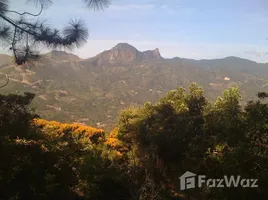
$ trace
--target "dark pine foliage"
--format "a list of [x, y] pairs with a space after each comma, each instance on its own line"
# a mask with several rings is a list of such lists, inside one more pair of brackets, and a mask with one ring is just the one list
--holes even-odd
[[[67, 26], [62, 30], [54, 29], [38, 19], [43, 10], [48, 8], [54, 1], [48, 0], [26, 0], [26, 3], [33, 3], [36, 7], [40, 7], [38, 13], [32, 13], [26, 12], [20, 13], [12, 9], [8, 0], [0, 0], [0, 41], [6, 45], [13, 54], [17, 65], [22, 65], [29, 62], [38, 60], [40, 57], [35, 49], [36, 45], [43, 45], [47, 48], [53, 49], [58, 48], [66, 48], [71, 49], [75, 47], [79, 47], [86, 42], [89, 34], [82, 20], [71, 20]], [[109, 6], [110, 2], [109, 0], [83, 0], [86, 8], [96, 10], [102, 9]]]

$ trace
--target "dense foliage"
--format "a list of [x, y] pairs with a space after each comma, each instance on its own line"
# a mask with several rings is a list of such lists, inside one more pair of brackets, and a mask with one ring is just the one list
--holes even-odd
[[[139, 108], [130, 108], [122, 112], [119, 122], [118, 137], [129, 150], [135, 155], [136, 165], [145, 168], [149, 173], [151, 181], [156, 184], [160, 193], [159, 199], [163, 199], [166, 194], [170, 192], [174, 195], [186, 198], [207, 199], [265, 199], [268, 197], [267, 188], [268, 173], [267, 169], [268, 159], [267, 155], [268, 105], [260, 100], [255, 102], [251, 101], [242, 109], [240, 102], [241, 97], [238, 88], [230, 88], [223, 92], [222, 96], [218, 98], [215, 103], [209, 102], [203, 95], [202, 89], [195, 84], [192, 84], [187, 92], [184, 88], [179, 88], [170, 92], [162, 99], [154, 105], [147, 103], [143, 106]], [[183, 194], [179, 187], [179, 177], [187, 171], [213, 178], [221, 178], [225, 175], [242, 176], [240, 177], [258, 179], [259, 188], [213, 188], [205, 187], [197, 189], [188, 190]], [[151, 199], [155, 195], [152, 191], [146, 199]], [[266, 97], [263, 93], [259, 93], [259, 96]]]
[[[268, 143], [267, 139], [268, 127], [268, 105], [265, 101], [267, 93], [259, 93], [260, 100], [254, 102], [250, 101], [245, 107], [241, 107], [239, 88], [228, 88], [214, 104], [204, 97], [202, 89], [193, 83], [188, 89], [180, 88], [171, 91], [156, 104], [147, 103], [140, 107], [132, 107], [122, 111], [116, 128], [106, 135], [103, 130], [76, 124], [63, 124], [39, 119], [28, 107], [35, 95], [27, 93], [23, 96], [15, 95], [0, 96], [0, 196], [0, 200], [27, 199], [68, 199], [72, 200], [103, 199], [163, 200], [168, 199], [209, 199], [214, 200], [231, 199], [268, 199], [268, 173]], [[258, 179], [258, 188], [214, 188], [204, 187], [180, 192], [179, 177], [186, 171], [217, 178], [229, 175]]]
[[[28, 110], [28, 106], [35, 95], [29, 94], [25, 94], [25, 96], [12, 95], [6, 96], [0, 96], [0, 155], [1, 159], [0, 168], [0, 199], [6, 200], [21, 199], [29, 200], [54, 199], [109, 199], [110, 196], [117, 196], [116, 191], [123, 191], [119, 194], [124, 196], [124, 186], [119, 182], [120, 174], [116, 177], [113, 177], [120, 171], [112, 165], [113, 159], [108, 159], [107, 152], [103, 146], [104, 140], [104, 132], [101, 130], [76, 124], [71, 125], [54, 122], [48, 122], [38, 118]], [[111, 157], [117, 153], [109, 151]]]

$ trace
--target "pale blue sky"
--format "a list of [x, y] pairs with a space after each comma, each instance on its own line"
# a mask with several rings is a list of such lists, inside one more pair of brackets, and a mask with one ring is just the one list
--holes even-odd
[[[73, 52], [84, 58], [91, 57], [104, 50], [109, 49], [120, 42], [127, 42], [142, 51], [149, 49], [159, 48], [163, 56], [168, 58], [177, 56], [187, 58], [202, 59], [219, 58], [229, 56], [237, 56], [261, 62], [268, 62], [268, 0], [161, 0], [114, 0], [111, 7], [102, 12], [95, 12], [83, 9], [83, 0], [54, 0], [54, 4], [42, 14], [41, 18], [47, 19], [47, 22], [58, 28], [67, 23], [70, 18], [83, 18], [89, 28], [90, 36], [88, 43], [80, 49]], [[16, 4], [13, 8], [19, 11], [24, 11], [26, 8], [32, 10], [34, 8], [23, 6], [24, 0], [13, 0]]]

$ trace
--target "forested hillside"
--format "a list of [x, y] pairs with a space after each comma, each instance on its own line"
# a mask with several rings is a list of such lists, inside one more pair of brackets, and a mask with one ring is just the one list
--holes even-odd
[[[1, 53], [0, 62], [0, 200], [238, 200], [264, 200], [268, 198], [268, 63], [258, 63], [250, 60], [228, 56], [235, 55], [261, 62], [267, 61], [266, 29], [268, 16], [265, 1], [211, 1], [207, 2], [182, 0], [164, 1], [157, 0], [143, 1], [82, 0], [78, 1], [68, 0], [26, 0], [18, 1], [0, 0], [0, 31]], [[92, 38], [92, 43], [80, 49], [77, 56], [69, 52], [81, 47]], [[117, 43], [123, 41], [130, 41], [144, 47], [142, 51], [127, 43]], [[95, 14], [91, 11], [107, 9], [107, 13]], [[198, 60], [185, 58], [218, 58], [222, 59]], [[163, 47], [163, 55], [158, 47]], [[68, 24], [63, 24], [71, 17]]]
[[[208, 100], [204, 95], [204, 91], [197, 84], [191, 84], [188, 89], [178, 88], [169, 92], [155, 104], [150, 102], [138, 107], [130, 107], [122, 111], [116, 126], [109, 134], [102, 130], [77, 124], [65, 124], [41, 119], [28, 108], [35, 96], [33, 94], [0, 96], [0, 154], [2, 161], [0, 165], [0, 199], [7, 200], [15, 199], [24, 200], [49, 200], [54, 199], [79, 200], [137, 199], [141, 200], [188, 199], [234, 200], [238, 199], [268, 199], [267, 186], [268, 175], [267, 142], [268, 120], [268, 105], [264, 99], [268, 97], [267, 93], [259, 93], [259, 101], [249, 101], [245, 107], [241, 107], [241, 97], [239, 89], [234, 87], [228, 89], [214, 102]], [[257, 179], [258, 188], [211, 188], [204, 186], [200, 188], [180, 191], [179, 178], [186, 171], [204, 175], [215, 178], [231, 175]]]
[[[128, 44], [122, 43], [109, 50], [103, 52], [92, 58], [86, 59], [82, 59], [72, 54], [59, 51], [53, 51], [42, 56], [39, 61], [34, 65], [24, 65], [24, 67], [13, 65], [12, 63], [6, 64], [6, 60], [3, 61], [0, 73], [6, 73], [10, 80], [8, 85], [0, 90], [1, 94], [31, 92], [37, 94], [32, 105], [31, 105], [42, 118], [49, 120], [54, 120], [69, 123], [76, 122], [101, 128], [110, 131], [115, 124], [121, 110], [131, 105], [141, 105], [148, 101], [156, 102], [161, 98], [169, 91], [179, 86], [186, 87], [193, 82], [196, 82], [204, 88], [206, 96], [213, 101], [221, 94], [223, 90], [231, 86], [239, 86], [241, 91], [243, 105], [250, 100], [256, 100], [256, 94], [260, 91], [265, 91], [268, 86], [268, 64], [262, 64], [239, 58], [231, 57], [215, 60], [192, 60], [180, 58], [166, 59], [161, 56], [159, 49], [142, 52]], [[6, 80], [1, 76], [0, 83]]]

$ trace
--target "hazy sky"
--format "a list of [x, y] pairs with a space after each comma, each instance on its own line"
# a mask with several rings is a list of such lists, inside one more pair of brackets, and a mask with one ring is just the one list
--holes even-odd
[[[80, 49], [73, 52], [84, 58], [92, 57], [104, 50], [109, 49], [120, 42], [127, 42], [142, 51], [145, 50], [159, 48], [162, 56], [168, 58], [177, 56], [187, 58], [202, 59], [219, 58], [229, 56], [237, 56], [261, 62], [268, 62], [268, 0], [114, 0], [110, 8], [100, 12], [89, 11], [84, 9], [82, 0], [54, 0], [54, 4], [42, 14], [41, 18], [47, 19], [47, 22], [56, 27], [60, 27], [67, 23], [72, 18], [84, 19], [89, 29], [90, 35], [88, 43]], [[12, 0], [17, 4], [12, 3], [13, 8], [19, 11], [23, 11], [27, 8], [33, 11], [33, 7], [23, 6], [24, 0]]]

